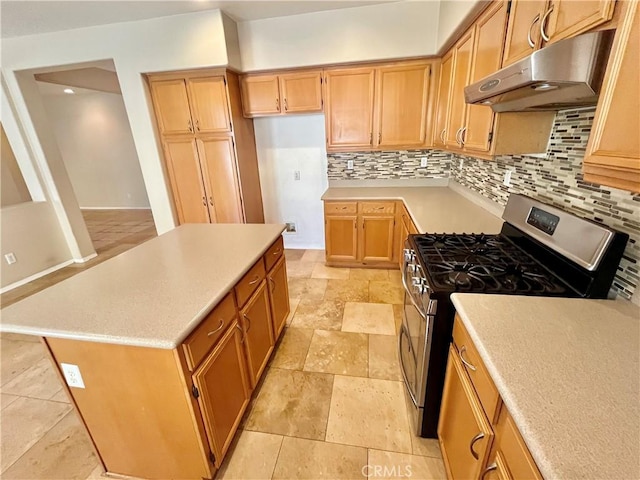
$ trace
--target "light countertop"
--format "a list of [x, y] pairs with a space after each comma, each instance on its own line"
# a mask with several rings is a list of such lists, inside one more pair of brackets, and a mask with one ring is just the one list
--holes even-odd
[[453, 302], [543, 476], [548, 479], [609, 478], [625, 479], [640, 478], [640, 308], [624, 300], [595, 300], [456, 293], [452, 295]]
[[322, 200], [337, 201], [362, 200], [402, 200], [419, 231], [433, 233], [485, 233], [494, 234], [500, 232], [503, 221], [489, 211], [448, 187], [375, 187], [331, 187], [322, 195]]
[[186, 224], [149, 241], [3, 309], [1, 313], [0, 331], [42, 336], [170, 349], [181, 343], [188, 335], [261, 256], [282, 233], [285, 225], [243, 224]]

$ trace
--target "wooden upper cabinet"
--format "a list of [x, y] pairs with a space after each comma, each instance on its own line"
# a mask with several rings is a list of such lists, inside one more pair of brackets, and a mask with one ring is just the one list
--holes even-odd
[[640, 18], [638, 2], [625, 2], [626, 12], [616, 34], [604, 79], [583, 166], [585, 180], [636, 192], [640, 192], [640, 124], [639, 118], [640, 106]]
[[[493, 4], [489, 9], [475, 24], [475, 42], [473, 50], [473, 56], [469, 84], [476, 82], [500, 69], [502, 62], [503, 47], [507, 18], [507, 2], [500, 1]], [[464, 138], [464, 149], [482, 152], [489, 152], [491, 147], [490, 135], [492, 131], [494, 122], [494, 114], [490, 107], [479, 105], [467, 105]]]
[[211, 450], [215, 455], [218, 469], [233, 438], [235, 432], [249, 401], [250, 391], [242, 344], [243, 334], [235, 319], [214, 350], [193, 375], [194, 383], [199, 392], [198, 400]]
[[206, 196], [212, 223], [243, 223], [242, 206], [240, 196], [240, 192], [232, 138], [225, 136], [205, 136], [197, 138], [197, 146], [202, 167]]
[[434, 142], [437, 146], [444, 147], [446, 140], [446, 131], [450, 100], [454, 62], [454, 51], [451, 50], [443, 57], [440, 72], [440, 77], [437, 100], [437, 105], [434, 138]]
[[176, 79], [174, 80], [162, 80], [150, 82], [154, 105], [157, 115], [159, 129], [162, 134], [186, 134], [194, 132], [185, 81], [184, 79]]
[[452, 92], [450, 97], [448, 118], [445, 138], [447, 147], [462, 148], [462, 139], [464, 135], [466, 110], [466, 105], [464, 97], [464, 87], [468, 85], [470, 76], [474, 38], [474, 30], [470, 28], [453, 48], [454, 52], [454, 69], [452, 77]]
[[282, 102], [281, 108], [284, 113], [306, 113], [321, 112], [323, 107], [322, 100], [322, 72], [318, 69], [317, 71], [283, 74], [279, 76], [281, 100]]
[[231, 124], [227, 92], [226, 89], [226, 82], [223, 76], [217, 76], [213, 77], [192, 78], [188, 80], [189, 95], [191, 100], [193, 127], [197, 133], [226, 133], [231, 131]]
[[176, 209], [180, 224], [187, 223], [210, 223], [204, 187], [202, 180], [201, 167], [199, 162], [196, 141], [192, 136], [171, 136], [165, 137], [163, 143], [168, 173], [172, 188]]
[[327, 149], [338, 150], [342, 147], [362, 147], [367, 148], [373, 146], [373, 119], [375, 68], [355, 68], [353, 69], [327, 70], [325, 77], [325, 115], [327, 142]]
[[565, 0], [552, 0], [547, 8], [546, 13], [547, 20], [541, 27], [546, 36], [543, 40], [548, 44], [567, 38], [571, 37], [595, 27], [611, 19], [613, 15], [615, 4], [615, 0], [589, 0], [585, 1]]
[[377, 88], [377, 128], [378, 134], [376, 144], [381, 147], [394, 146], [398, 145], [405, 146], [413, 145], [418, 146], [423, 145], [425, 141], [426, 121], [430, 80], [431, 64], [425, 65], [397, 66], [383, 67], [378, 69]]
[[249, 75], [241, 78], [242, 99], [243, 111], [245, 116], [275, 115], [280, 113], [280, 104], [279, 83], [277, 75]]
[[243, 112], [245, 117], [251, 117], [298, 113], [308, 113], [321, 112], [323, 107], [322, 100], [322, 70], [316, 70], [276, 74], [248, 74], [241, 78]]
[[547, 0], [512, 0], [510, 9], [508, 25], [504, 48], [503, 65], [504, 67], [530, 55], [534, 51], [542, 45], [542, 38], [540, 34], [540, 23], [546, 9], [547, 4]]

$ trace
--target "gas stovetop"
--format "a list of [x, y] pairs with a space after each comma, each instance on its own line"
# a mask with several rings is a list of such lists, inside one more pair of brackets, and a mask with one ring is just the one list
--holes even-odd
[[426, 234], [411, 236], [411, 241], [420, 263], [428, 278], [429, 285], [433, 291], [458, 291], [482, 293], [558, 296], [576, 296], [574, 292], [560, 281], [555, 275], [547, 270], [532, 257], [502, 235], [472, 234]]

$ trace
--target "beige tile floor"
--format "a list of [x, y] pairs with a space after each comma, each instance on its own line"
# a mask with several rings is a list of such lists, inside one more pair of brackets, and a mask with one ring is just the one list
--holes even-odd
[[[395, 334], [401, 315], [402, 289], [398, 272], [383, 270], [334, 269], [324, 266], [324, 252], [286, 250], [292, 310], [288, 325], [249, 407], [217, 479], [337, 479], [388, 478], [435, 479], [446, 478], [437, 441], [421, 439], [412, 434], [396, 355]], [[41, 345], [31, 337], [9, 334], [1, 334], [0, 415], [0, 477], [4, 479], [98, 479], [102, 472], [89, 440], [66, 397]]]

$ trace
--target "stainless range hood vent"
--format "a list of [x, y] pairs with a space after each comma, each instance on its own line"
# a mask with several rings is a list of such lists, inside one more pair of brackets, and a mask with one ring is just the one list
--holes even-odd
[[465, 101], [470, 104], [489, 105], [496, 112], [557, 110], [596, 104], [613, 39], [614, 30], [607, 30], [585, 34], [558, 42], [535, 52], [528, 57], [509, 66], [465, 88]]

